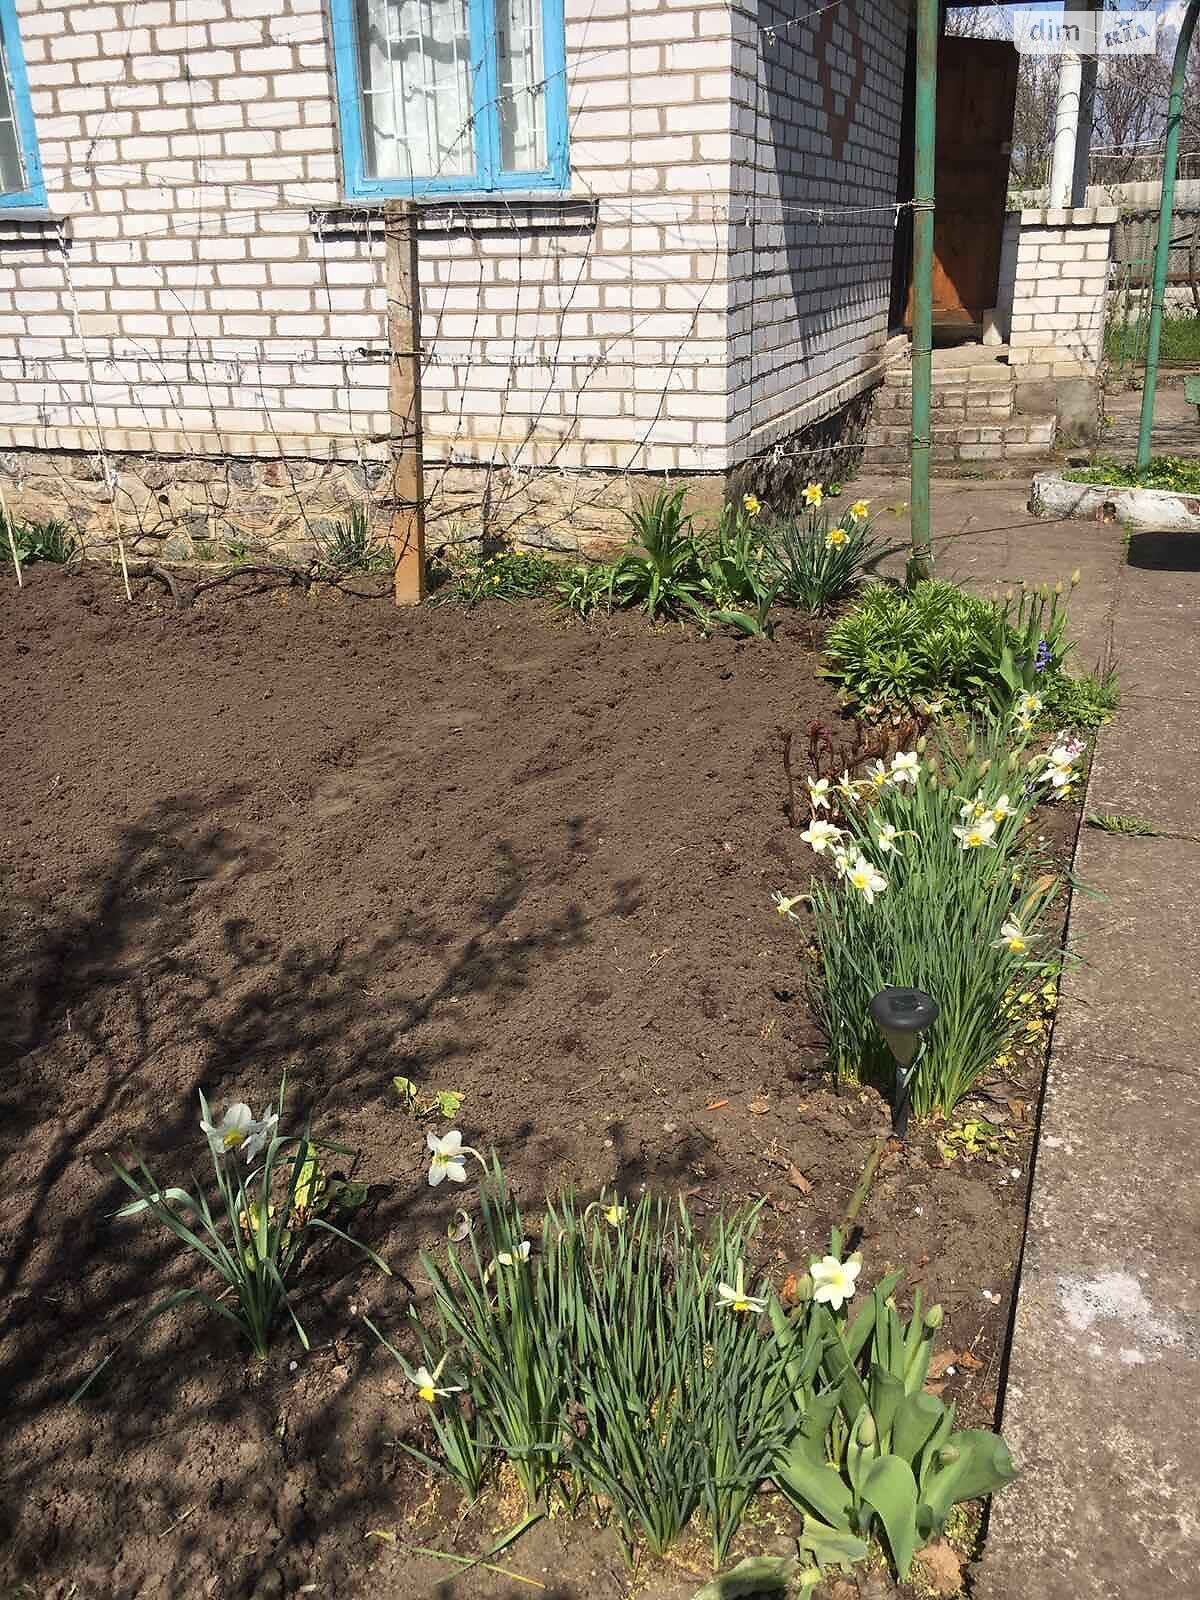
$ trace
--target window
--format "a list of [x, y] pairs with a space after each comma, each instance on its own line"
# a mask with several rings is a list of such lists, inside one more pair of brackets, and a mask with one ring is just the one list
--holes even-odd
[[564, 188], [568, 185], [563, 0], [332, 0], [345, 181], [349, 196], [420, 195]]
[[45, 207], [46, 194], [38, 152], [27, 79], [13, 0], [0, 0], [0, 208], [27, 206]]

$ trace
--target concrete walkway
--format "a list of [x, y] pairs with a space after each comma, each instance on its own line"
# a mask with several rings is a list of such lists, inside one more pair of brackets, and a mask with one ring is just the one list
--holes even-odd
[[[1114, 660], [1121, 674], [1122, 710], [1099, 738], [1086, 809], [1138, 816], [1156, 825], [1157, 838], [1124, 838], [1085, 828], [1081, 833], [1068, 943], [1081, 961], [1064, 976], [1042, 1113], [1001, 1425], [1022, 1476], [994, 1503], [976, 1600], [1181, 1600], [1200, 1596], [1200, 1184], [1195, 1173], [1200, 1150], [1200, 535], [1135, 536], [1125, 564], [1122, 530], [1112, 525], [1034, 522], [1022, 509], [1026, 485], [934, 485], [939, 574], [985, 585], [1013, 576], [1052, 577], [1083, 569], [1073, 608], [1082, 664]], [[880, 504], [904, 494], [903, 484], [872, 486]]]

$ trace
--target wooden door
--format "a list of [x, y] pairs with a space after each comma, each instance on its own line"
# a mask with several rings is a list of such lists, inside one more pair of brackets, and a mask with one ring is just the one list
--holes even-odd
[[[936, 141], [933, 312], [935, 326], [974, 325], [996, 304], [1003, 225], [1005, 215], [1018, 64], [1018, 53], [1009, 41], [945, 37], [939, 44]], [[906, 322], [911, 325], [912, 294], [910, 285]]]

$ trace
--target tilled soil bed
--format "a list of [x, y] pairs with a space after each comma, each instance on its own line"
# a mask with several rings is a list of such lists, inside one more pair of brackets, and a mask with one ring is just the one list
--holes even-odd
[[[770, 907], [772, 889], [802, 887], [813, 858], [785, 818], [778, 730], [839, 719], [802, 626], [784, 624], [775, 646], [652, 628], [636, 616], [583, 628], [534, 603], [399, 613], [384, 599], [291, 589], [238, 596], [235, 584], [182, 611], [156, 590], [128, 604], [107, 570], [35, 570], [2, 594], [4, 682], [0, 1008], [5, 1057], [0, 1232], [3, 1261], [3, 1571], [10, 1592], [48, 1597], [543, 1593], [478, 1570], [463, 1578], [404, 1544], [476, 1549], [513, 1507], [484, 1508], [464, 1529], [394, 1439], [419, 1427], [410, 1390], [361, 1322], [400, 1327], [422, 1247], [436, 1247], [467, 1191], [426, 1186], [425, 1123], [396, 1101], [394, 1075], [465, 1095], [457, 1120], [471, 1144], [495, 1149], [531, 1209], [552, 1185], [684, 1191], [699, 1215], [750, 1196], [767, 1196], [760, 1242], [781, 1273], [826, 1243], [888, 1112], [874, 1091], [836, 1093], [821, 1073], [820, 1040], [805, 1002], [804, 941]], [[389, 1280], [338, 1245], [310, 1263], [302, 1307], [312, 1353], [283, 1331], [267, 1364], [250, 1363], [226, 1326], [199, 1310], [168, 1314], [131, 1342], [79, 1406], [65, 1397], [159, 1294], [195, 1280], [155, 1228], [111, 1220], [123, 1194], [104, 1157], [141, 1150], [170, 1182], [206, 1167], [196, 1095], [266, 1105], [287, 1069], [293, 1113], [358, 1152], [353, 1175], [371, 1188], [355, 1230], [404, 1275]], [[1033, 1060], [992, 1091], [986, 1112], [1013, 1128], [1000, 1158], [944, 1163], [929, 1131], [888, 1152], [860, 1222], [868, 1279], [899, 1263], [947, 1310], [944, 1345], [970, 1358], [942, 1380], [968, 1422], [992, 1420], [1041, 1067]], [[626, 1594], [629, 1584], [613, 1536], [561, 1520], [544, 1523], [506, 1558], [564, 1600]], [[641, 1593], [689, 1595], [703, 1576], [665, 1570], [639, 1578]], [[1075, 818], [1050, 814], [1065, 849]]]

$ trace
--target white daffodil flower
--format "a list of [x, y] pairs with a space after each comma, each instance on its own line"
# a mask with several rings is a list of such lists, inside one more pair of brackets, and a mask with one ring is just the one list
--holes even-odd
[[843, 1263], [832, 1255], [826, 1255], [821, 1261], [813, 1263], [809, 1271], [814, 1287], [814, 1301], [827, 1304], [836, 1312], [855, 1294], [857, 1279], [861, 1270], [861, 1261], [853, 1257]]
[[973, 801], [969, 800], [963, 801], [960, 810], [960, 819], [965, 822], [972, 822], [984, 817], [987, 813], [988, 807], [983, 795], [982, 788], [977, 793]]
[[1046, 768], [1042, 775], [1055, 789], [1061, 789], [1071, 782], [1075, 775], [1074, 761], [1076, 752], [1065, 745], [1058, 745], [1048, 754]]
[[992, 802], [987, 813], [994, 822], [998, 825], [1015, 814], [1015, 809], [1010, 801], [1010, 797], [1005, 793]]
[[520, 1245], [512, 1252], [506, 1251], [499, 1252], [497, 1256], [497, 1262], [501, 1265], [509, 1267], [528, 1261], [532, 1242], [526, 1239], [521, 1241]]
[[860, 854], [847, 869], [846, 877], [851, 887], [863, 894], [868, 904], [872, 904], [876, 895], [885, 891], [888, 885], [888, 880], [877, 868]]
[[828, 808], [830, 783], [829, 779], [823, 778], [815, 779], [807, 778], [807, 784], [811, 806], [814, 811]]
[[431, 1132], [427, 1136], [427, 1146], [431, 1154], [428, 1178], [429, 1185], [436, 1188], [445, 1178], [456, 1183], [466, 1182], [466, 1166], [463, 1157], [470, 1153], [483, 1163], [476, 1150], [464, 1146], [461, 1131], [452, 1129], [440, 1138]]
[[1027, 938], [1019, 921], [1015, 919], [1009, 919], [1002, 924], [1001, 937], [994, 943], [993, 948], [1004, 948], [1013, 953], [1023, 953], [1027, 947]]
[[985, 847], [994, 847], [995, 822], [989, 816], [985, 816], [960, 826], [954, 826], [952, 831], [960, 841], [961, 848], [965, 851]]
[[920, 758], [916, 751], [902, 753], [898, 751], [892, 758], [890, 773], [892, 782], [899, 785], [905, 783], [917, 784], [920, 772]]
[[851, 863], [851, 857], [845, 848], [838, 846], [832, 851], [831, 862], [835, 872], [839, 878], [844, 878], [850, 869]]
[[618, 1227], [625, 1221], [628, 1208], [614, 1201], [604, 1212], [605, 1219], [612, 1227]]
[[794, 911], [795, 906], [808, 898], [805, 894], [786, 896], [779, 891], [773, 891], [772, 900], [776, 910], [781, 915], [798, 922], [799, 920]]
[[1034, 719], [1043, 709], [1043, 699], [1038, 693], [1024, 692], [1017, 699], [1015, 710], [1017, 717]]
[[854, 804], [857, 800], [857, 785], [850, 777], [848, 769], [844, 769], [842, 774], [837, 783], [836, 790], [841, 800], [847, 804]]
[[207, 1138], [213, 1155], [219, 1157], [236, 1151], [251, 1162], [273, 1136], [278, 1122], [277, 1114], [268, 1108], [261, 1119], [255, 1120], [248, 1104], [236, 1101], [228, 1107], [219, 1123], [214, 1124], [202, 1115], [199, 1125]]
[[890, 853], [898, 849], [896, 839], [906, 836], [896, 829], [894, 825], [885, 823], [881, 825], [876, 840], [879, 849], [885, 853]]
[[918, 710], [931, 717], [935, 717], [941, 714], [945, 705], [945, 699], [917, 701]]
[[410, 1380], [416, 1389], [420, 1399], [430, 1405], [434, 1404], [438, 1397], [444, 1397], [462, 1391], [462, 1386], [451, 1385], [439, 1387], [438, 1382], [446, 1362], [445, 1355], [431, 1374], [423, 1364], [411, 1373]]
[[891, 779], [891, 774], [881, 759], [877, 759], [867, 770], [867, 778], [870, 784], [877, 789], [883, 789]]
[[842, 830], [822, 819], [813, 818], [806, 829], [801, 832], [800, 838], [811, 846], [815, 853], [822, 853], [829, 845], [837, 843], [843, 836]]
[[1031, 717], [1025, 716], [1018, 716], [1015, 720], [1015, 724], [1019, 732], [1027, 735], [1032, 732], [1034, 725], [1034, 721]]
[[739, 1262], [736, 1275], [736, 1284], [732, 1286], [724, 1282], [718, 1284], [718, 1295], [720, 1306], [741, 1313], [761, 1313], [765, 1307], [765, 1299], [748, 1295], [745, 1289], [743, 1264]]

